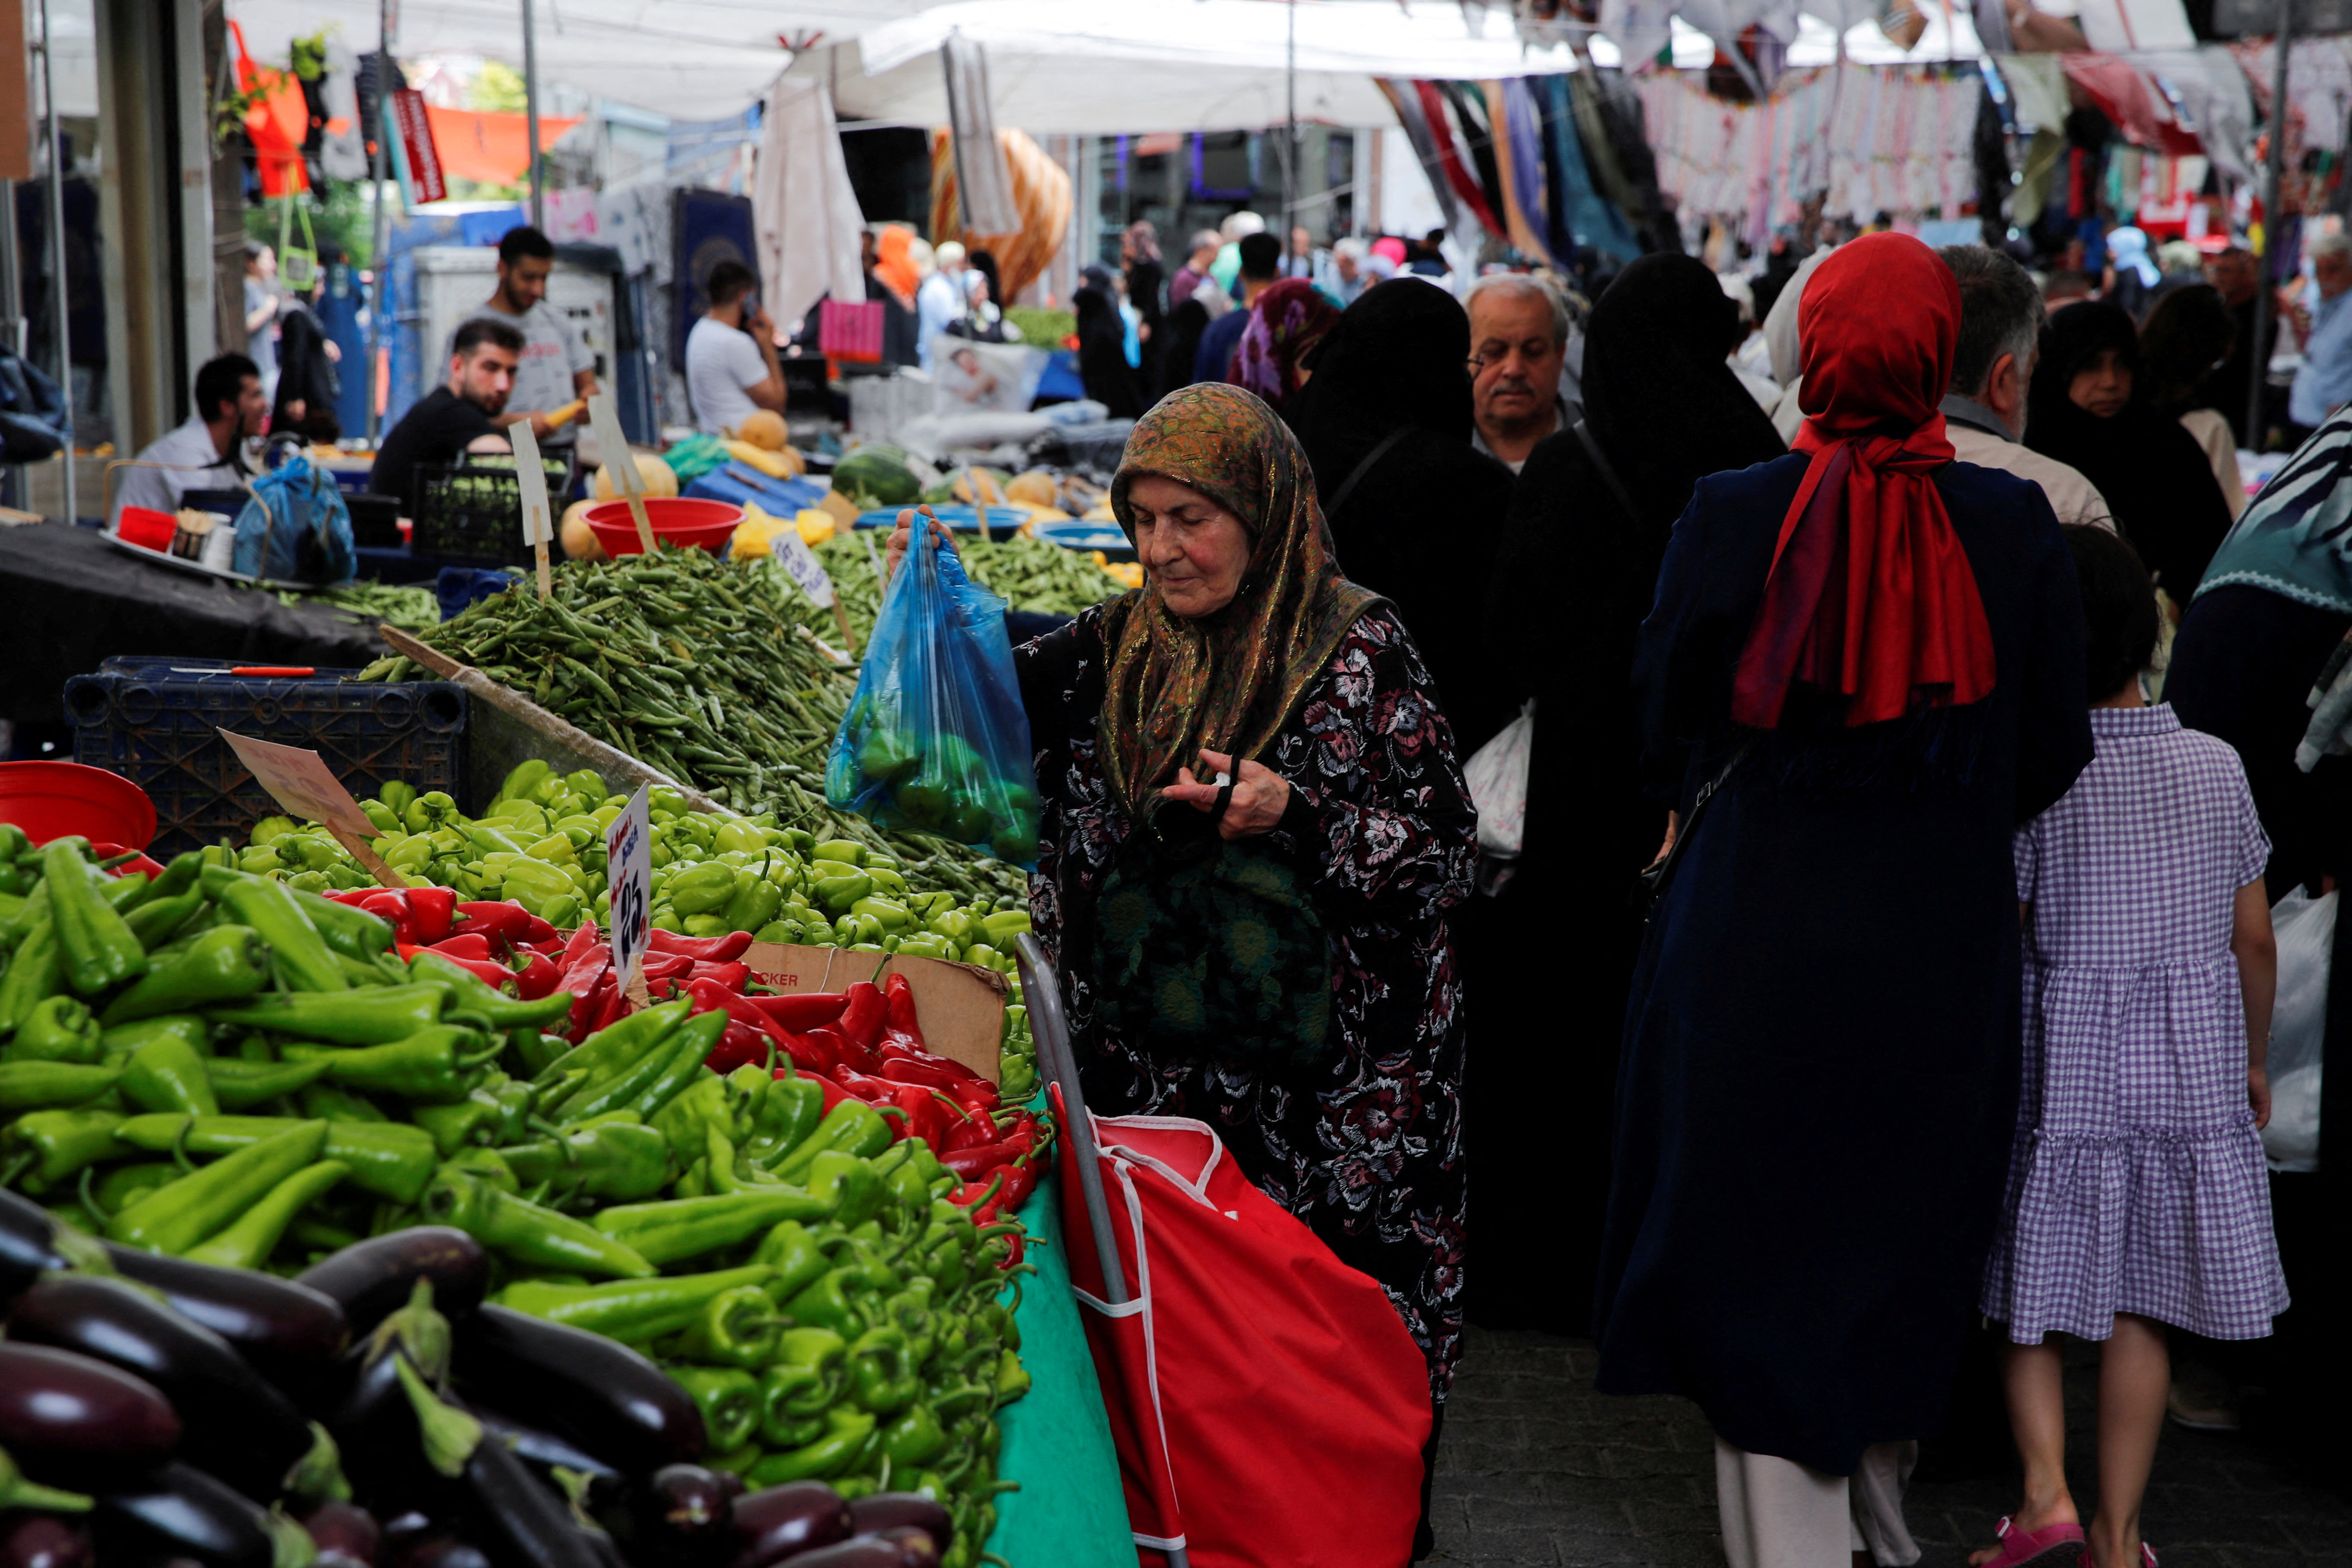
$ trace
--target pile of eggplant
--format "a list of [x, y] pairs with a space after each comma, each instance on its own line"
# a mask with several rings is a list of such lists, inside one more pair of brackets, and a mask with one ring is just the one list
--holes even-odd
[[749, 1494], [731, 1474], [701, 1467], [707, 1434], [696, 1402], [647, 1359], [607, 1338], [484, 1303], [490, 1258], [472, 1237], [443, 1226], [401, 1230], [344, 1248], [292, 1280], [99, 1243], [12, 1194], [0, 1194], [0, 1568], [935, 1568], [952, 1540], [949, 1511], [927, 1496], [895, 1492], [846, 1500], [823, 1481], [802, 1480]]

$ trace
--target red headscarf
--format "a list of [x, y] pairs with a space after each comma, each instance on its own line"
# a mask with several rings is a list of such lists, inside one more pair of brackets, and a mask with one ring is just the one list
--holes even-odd
[[1750, 728], [1776, 728], [1791, 685], [1801, 682], [1845, 698], [1844, 722], [1851, 727], [1902, 717], [1916, 705], [1969, 705], [1990, 694], [1996, 674], [1991, 636], [1974, 575], [1931, 476], [1955, 457], [1938, 407], [1950, 377], [1960, 316], [1959, 294], [1950, 268], [1919, 240], [1885, 232], [1843, 246], [1812, 274], [1800, 308], [1804, 424], [1792, 447], [1812, 459], [1783, 522], [1761, 605], [1736, 670], [1731, 718]]

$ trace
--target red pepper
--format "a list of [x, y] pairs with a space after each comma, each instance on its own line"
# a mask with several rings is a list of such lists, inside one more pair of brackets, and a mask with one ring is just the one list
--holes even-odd
[[948, 1127], [945, 1110], [929, 1089], [919, 1086], [908, 1085], [898, 1087], [892, 1098], [905, 1113], [904, 1135], [919, 1137], [935, 1149], [943, 1142]]
[[692, 977], [693, 961], [682, 955], [664, 954], [649, 950], [644, 956], [642, 973], [649, 986], [675, 980], [683, 983]]
[[1035, 1148], [1034, 1121], [1024, 1121], [1012, 1133], [1001, 1137], [997, 1142], [950, 1151], [940, 1155], [941, 1164], [969, 1180], [983, 1180], [985, 1173], [1033, 1153]]
[[721, 937], [700, 939], [687, 937], [655, 928], [648, 931], [647, 942], [651, 951], [657, 953], [676, 954], [708, 963], [725, 963], [740, 959], [753, 941], [750, 932], [733, 932]]
[[750, 977], [749, 965], [740, 961], [724, 963], [709, 963], [698, 962], [692, 966], [691, 978], [697, 982], [710, 980], [721, 984], [740, 995]]
[[841, 1017], [847, 1002], [846, 994], [840, 993], [811, 993], [782, 995], [755, 995], [750, 999], [781, 1026], [790, 1031], [803, 1032], [834, 1023]]
[[[830, 1075], [850, 1094], [875, 1106], [896, 1106], [895, 1086], [845, 1066], [833, 1069]], [[894, 1142], [898, 1134], [898, 1127], [894, 1125]]]
[[829, 1063], [823, 1070], [829, 1073], [837, 1070], [848, 1058], [851, 1048], [836, 1029], [829, 1026], [819, 1026], [800, 1033]]
[[788, 1050], [792, 1042], [788, 1033], [776, 1026], [746, 998], [718, 981], [707, 977], [691, 980], [685, 989], [695, 1004], [693, 1011], [698, 1013], [716, 1009], [725, 1011], [732, 1021], [773, 1041], [779, 1048]]
[[426, 944], [433, 952], [450, 958], [490, 961], [495, 958], [488, 939], [481, 934], [471, 931], [447, 938], [439, 942]]
[[508, 947], [519, 942], [544, 941], [555, 934], [553, 926], [511, 901], [477, 900], [455, 906], [465, 917], [465, 932], [482, 935], [493, 947]]
[[944, 1147], [937, 1151], [943, 1156], [950, 1152], [967, 1151], [983, 1147], [999, 1140], [1000, 1135], [993, 1121], [984, 1116], [971, 1115], [965, 1120], [951, 1125]]
[[568, 972], [575, 963], [593, 950], [609, 951], [600, 940], [596, 927], [591, 922], [579, 926], [562, 944], [558, 959], [560, 965]]
[[[817, 1083], [824, 1094], [822, 1114], [830, 1112], [835, 1105], [850, 1097], [845, 1089], [824, 1072], [803, 1069], [802, 1075]], [[780, 1078], [787, 1076], [787, 1070], [780, 1066], [773, 1076]]]
[[862, 1051], [869, 1052], [879, 1044], [887, 1020], [887, 1005], [881, 990], [870, 982], [857, 982], [846, 988], [846, 1005], [841, 1016], [840, 1030], [844, 1037]]
[[887, 1028], [906, 1034], [919, 1047], [923, 1044], [918, 1021], [915, 1000], [910, 984], [904, 974], [894, 972], [887, 976], [884, 988]]
[[[438, 953], [450, 963], [469, 972], [494, 988], [499, 988], [515, 978], [515, 972], [497, 961], [468, 958], [445, 953]], [[438, 949], [426, 949], [435, 952], [438, 952]]]
[[571, 1011], [569, 1037], [576, 1044], [603, 1026], [599, 1021], [618, 992], [617, 979], [607, 962], [600, 973], [591, 970], [584, 979], [577, 978], [578, 971], [568, 976], [562, 989], [572, 990], [577, 997]]
[[413, 886], [405, 890], [406, 904], [420, 940], [429, 943], [445, 939], [452, 933], [457, 907], [457, 895], [454, 889], [429, 885]]
[[362, 894], [362, 900], [355, 906], [393, 924], [396, 942], [420, 943], [425, 940], [417, 929], [414, 913], [402, 895], [391, 890], [379, 889]]
[[533, 953], [526, 968], [514, 975], [520, 998], [528, 1001], [540, 999], [555, 993], [562, 973], [553, 960], [544, 955]]
[[741, 1066], [764, 1064], [778, 1048], [774, 1041], [765, 1035], [742, 1023], [730, 1021], [704, 1062], [712, 1071], [724, 1075]]

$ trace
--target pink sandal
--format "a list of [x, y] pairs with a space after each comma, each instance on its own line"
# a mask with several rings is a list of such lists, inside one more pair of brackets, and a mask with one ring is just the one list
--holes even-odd
[[[2085, 1547], [2084, 1529], [2078, 1523], [2055, 1523], [2032, 1534], [2016, 1529], [2011, 1517], [2004, 1516], [1997, 1523], [1996, 1533], [2001, 1544], [2000, 1552], [1982, 1568], [2071, 1568], [2082, 1559]], [[2155, 1568], [2151, 1555], [2148, 1568]]]

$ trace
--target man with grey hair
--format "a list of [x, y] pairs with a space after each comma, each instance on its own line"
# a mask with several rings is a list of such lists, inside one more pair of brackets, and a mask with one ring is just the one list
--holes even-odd
[[1564, 298], [1548, 284], [1526, 274], [1496, 273], [1479, 279], [1464, 297], [1470, 325], [1475, 447], [1519, 472], [1537, 443], [1571, 426], [1582, 412], [1559, 391], [1568, 357], [1571, 319]]
[[1353, 301], [1374, 279], [1363, 268], [1363, 263], [1370, 253], [1368, 243], [1359, 236], [1347, 236], [1335, 240], [1330, 249], [1330, 277], [1328, 287], [1343, 308]]
[[1212, 321], [1232, 308], [1227, 292], [1210, 275], [1223, 242], [1216, 230], [1202, 229], [1192, 237], [1188, 259], [1172, 276], [1169, 287], [1169, 308], [1171, 312], [1188, 299], [1199, 298]]
[[2311, 308], [2303, 363], [2289, 391], [2289, 419], [2305, 433], [2324, 422], [2333, 411], [2352, 399], [2352, 237], [2336, 233], [2320, 236], [2309, 246], [2316, 301]]
[[2013, 258], [1983, 246], [1944, 247], [1938, 253], [1953, 272], [1960, 295], [1961, 319], [1949, 391], [1940, 406], [1958, 460], [2011, 472], [2040, 485], [2062, 525], [2086, 524], [2114, 530], [2110, 510], [2095, 488], [2079, 470], [2021, 445], [2027, 416], [2027, 393], [2038, 356], [2043, 313], [2042, 299], [2031, 276]]

